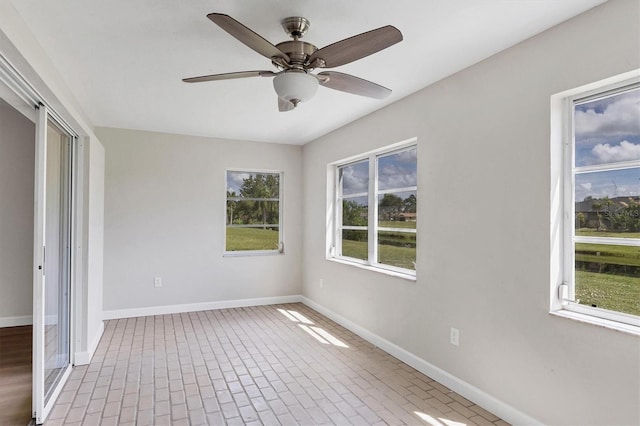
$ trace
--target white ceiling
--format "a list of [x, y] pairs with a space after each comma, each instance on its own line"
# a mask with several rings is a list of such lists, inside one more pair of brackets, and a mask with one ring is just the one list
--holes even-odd
[[[164, 0], [59, 0], [55, 1], [13, 0], [14, 6], [44, 48], [94, 125], [265, 142], [303, 144], [408, 95], [601, 3], [606, 0], [323, 0], [253, 0], [186, 1]], [[393, 88], [393, 94], [383, 101], [356, 96], [321, 87], [314, 98], [293, 111], [280, 113], [270, 77], [187, 84], [181, 78], [199, 75], [249, 70], [273, 70], [270, 61], [246, 47], [205, 17], [212, 12], [228, 14], [275, 44], [288, 38], [279, 24], [287, 16], [303, 16], [310, 20], [311, 28], [303, 39], [319, 47], [390, 23], [404, 34], [404, 41], [381, 52], [335, 69]]]

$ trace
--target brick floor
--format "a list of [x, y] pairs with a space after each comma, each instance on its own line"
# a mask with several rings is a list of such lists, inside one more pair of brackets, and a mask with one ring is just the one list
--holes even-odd
[[500, 419], [302, 304], [287, 304], [154, 316], [107, 321], [103, 337], [90, 365], [76, 367], [46, 422], [46, 426], [63, 425], [300, 425], [324, 424], [389, 425], [405, 424], [428, 425], [508, 425]]

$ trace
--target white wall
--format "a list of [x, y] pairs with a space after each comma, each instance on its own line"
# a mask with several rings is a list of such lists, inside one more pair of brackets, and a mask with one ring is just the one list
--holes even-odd
[[[97, 132], [106, 149], [104, 281], [104, 308], [106, 317], [135, 315], [148, 312], [139, 308], [156, 307], [296, 295], [301, 293], [301, 173], [302, 149], [298, 146], [256, 143], [103, 128], [97, 128]], [[239, 257], [223, 257], [226, 189], [225, 172], [226, 168], [284, 170], [284, 193], [285, 255]], [[162, 276], [162, 287], [154, 288], [155, 276]]]
[[[81, 185], [85, 188], [82, 197], [82, 205], [84, 210], [83, 221], [80, 225], [83, 230], [80, 240], [82, 245], [88, 249], [84, 253], [84, 267], [77, 272], [83, 275], [83, 281], [89, 283], [103, 283], [104, 193], [105, 151], [102, 144], [86, 137], [81, 143], [82, 151], [84, 172]], [[83, 364], [88, 363], [98, 344], [104, 328], [103, 320], [103, 286], [91, 285], [77, 289], [76, 296], [76, 305], [78, 310], [86, 320], [77, 325], [77, 331], [80, 336], [76, 353], [76, 364]]]
[[[325, 308], [478, 388], [522, 413], [547, 424], [640, 424], [640, 346], [638, 337], [549, 315], [550, 240], [550, 95], [640, 67], [639, 1], [612, 0], [607, 3], [303, 147], [304, 191], [304, 295]], [[415, 136], [418, 140], [419, 195], [417, 283], [325, 260], [326, 173], [327, 163]], [[449, 327], [460, 329], [460, 347], [449, 345]]]
[[32, 320], [32, 279], [34, 170], [35, 124], [0, 99], [0, 279], [0, 327], [31, 324]]

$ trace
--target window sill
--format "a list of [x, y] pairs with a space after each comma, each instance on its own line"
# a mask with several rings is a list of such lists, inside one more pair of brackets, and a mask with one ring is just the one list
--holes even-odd
[[640, 336], [640, 327], [600, 318], [563, 309], [561, 310], [550, 312], [550, 314], [558, 317], [565, 318], [585, 323], [618, 331], [636, 336]]
[[395, 271], [373, 266], [355, 262], [333, 257], [327, 257], [326, 259], [330, 261], [359, 268], [403, 279], [414, 282], [417, 280], [416, 275]]
[[284, 255], [284, 253], [277, 250], [267, 251], [252, 251], [246, 250], [248, 251], [238, 251], [224, 252], [222, 257], [244, 257], [265, 256], [271, 256]]

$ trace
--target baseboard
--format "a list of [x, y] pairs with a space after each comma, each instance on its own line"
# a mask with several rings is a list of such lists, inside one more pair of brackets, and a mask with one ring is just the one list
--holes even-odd
[[277, 304], [296, 303], [301, 301], [301, 295], [291, 295], [289, 296], [281, 296], [221, 301], [196, 303], [192, 304], [169, 305], [117, 310], [103, 311], [103, 319], [105, 320], [169, 314], [233, 308], [267, 305]]
[[97, 332], [87, 351], [85, 352], [75, 352], [74, 365], [85, 365], [89, 364], [97, 348], [101, 338], [104, 332], [104, 323], [101, 321]]
[[364, 328], [302, 295], [301, 302], [327, 317], [419, 371], [506, 421], [515, 425], [542, 425], [541, 422], [523, 413], [511, 406], [447, 372]]
[[27, 316], [1, 317], [0, 318], [0, 328], [9, 327], [29, 325], [32, 325], [33, 319], [31, 314]]

